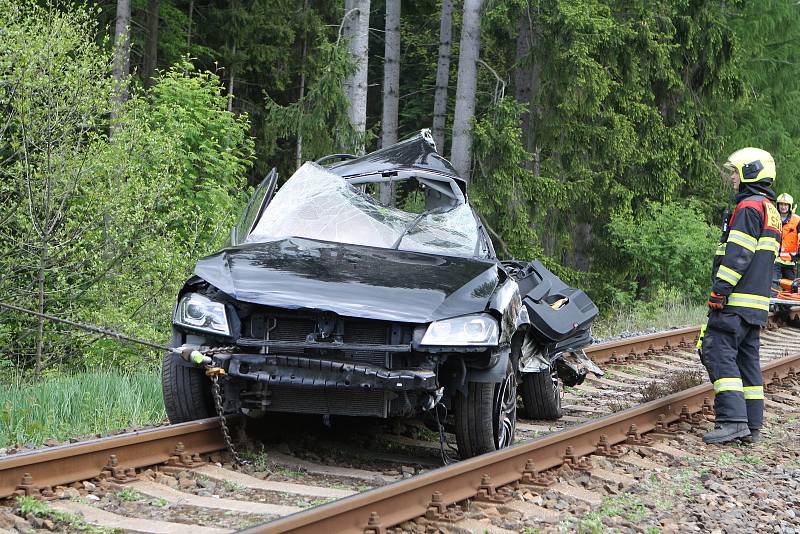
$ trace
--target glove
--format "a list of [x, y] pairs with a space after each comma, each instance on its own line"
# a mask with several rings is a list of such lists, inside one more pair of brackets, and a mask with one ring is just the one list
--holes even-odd
[[712, 291], [708, 299], [707, 303], [709, 308], [713, 310], [721, 310], [726, 302], [727, 298]]
[[704, 362], [702, 347], [705, 333], [707, 328], [707, 324], [700, 326], [700, 330], [696, 344], [697, 353], [700, 358], [701, 362], [705, 366], [705, 360]]

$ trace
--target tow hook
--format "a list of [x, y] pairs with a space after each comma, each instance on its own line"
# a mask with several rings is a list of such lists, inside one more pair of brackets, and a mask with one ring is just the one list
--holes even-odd
[[193, 363], [199, 366], [202, 365], [210, 365], [213, 359], [196, 349], [186, 348], [180, 351], [180, 357], [184, 360], [188, 362]]

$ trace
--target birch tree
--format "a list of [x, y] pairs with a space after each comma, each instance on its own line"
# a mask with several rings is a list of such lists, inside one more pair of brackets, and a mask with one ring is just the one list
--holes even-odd
[[399, 82], [400, 72], [399, 62], [400, 56], [400, 22], [401, 0], [386, 0], [385, 37], [384, 73], [383, 88], [382, 142], [382, 147], [397, 143], [398, 137]]
[[[400, 22], [401, 0], [387, 0], [386, 3], [383, 95], [382, 133], [381, 147], [385, 147], [396, 143], [398, 139], [399, 87], [400, 69], [399, 63], [400, 55]], [[380, 188], [380, 200], [383, 205], [392, 204], [393, 188], [391, 183], [383, 183]]]
[[440, 33], [436, 80], [433, 119], [433, 135], [438, 151], [443, 154], [445, 150], [445, 126], [447, 111], [447, 99], [451, 53], [452, 29], [452, 0], [443, 0], [440, 21]]
[[472, 149], [472, 124], [474, 116], [477, 81], [477, 65], [480, 49], [480, 29], [482, 0], [464, 0], [462, 31], [461, 35], [457, 85], [453, 129], [453, 141], [451, 155], [451, 162], [461, 177], [468, 181], [470, 177]]
[[[347, 40], [348, 48], [355, 67], [352, 75], [345, 79], [344, 86], [349, 101], [348, 116], [356, 131], [363, 136], [366, 130], [367, 79], [368, 57], [368, 39], [370, 4], [370, 0], [345, 0], [344, 36]], [[361, 154], [364, 150], [363, 141], [357, 149]]]
[[130, 70], [130, 37], [131, 5], [130, 0], [117, 0], [115, 29], [114, 50], [113, 75], [115, 82], [115, 98], [117, 102], [117, 110], [128, 97], [127, 84], [127, 80]]

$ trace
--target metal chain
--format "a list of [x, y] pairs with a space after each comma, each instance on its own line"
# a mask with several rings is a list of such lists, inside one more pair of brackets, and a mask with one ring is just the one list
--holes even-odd
[[218, 377], [215, 373], [210, 376], [212, 383], [212, 391], [214, 399], [216, 411], [219, 418], [221, 429], [226, 446], [231, 454], [236, 465], [246, 465], [248, 462], [242, 459], [238, 453], [234, 445], [231, 437], [229, 431], [225, 415], [224, 414], [222, 398]]

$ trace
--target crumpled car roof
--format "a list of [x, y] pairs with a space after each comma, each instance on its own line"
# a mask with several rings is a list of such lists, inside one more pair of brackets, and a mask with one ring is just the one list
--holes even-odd
[[329, 171], [343, 177], [400, 170], [409, 170], [418, 169], [450, 176], [455, 180], [462, 192], [466, 195], [466, 183], [458, 174], [450, 162], [439, 154], [428, 134], [424, 130], [418, 134], [408, 139], [387, 147], [354, 159], [344, 161], [327, 167]]

